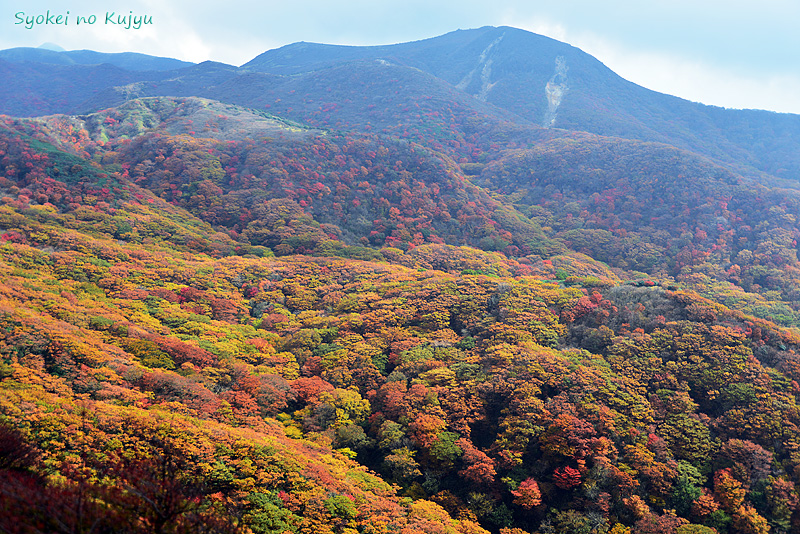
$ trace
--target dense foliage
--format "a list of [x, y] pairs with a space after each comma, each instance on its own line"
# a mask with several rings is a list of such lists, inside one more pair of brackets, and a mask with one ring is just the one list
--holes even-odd
[[[692, 293], [616, 283], [584, 289], [528, 276], [457, 274], [397, 265], [408, 253], [386, 250], [393, 263], [306, 257], [263, 259], [172, 251], [168, 241], [133, 246], [96, 230], [96, 237], [66, 227], [73, 220], [50, 209], [5, 207], [4, 229], [22, 237], [3, 244], [3, 410], [6, 454], [2, 490], [8, 498], [3, 524], [29, 525], [32, 517], [45, 529], [98, 528], [159, 532], [250, 529], [255, 532], [318, 531], [479, 531], [477, 521], [489, 529], [521, 528], [531, 532], [576, 528], [644, 532], [692, 522], [734, 532], [789, 531], [796, 502], [794, 483], [800, 457], [791, 444], [800, 440], [795, 375], [799, 337], [768, 322], [733, 313]], [[457, 264], [459, 249], [443, 246], [437, 257], [449, 252]], [[347, 456], [372, 470], [361, 470]]]
[[[800, 349], [797, 240], [800, 198], [795, 191], [759, 185], [700, 156], [663, 144], [542, 130], [489, 113], [487, 104], [448, 100], [440, 80], [399, 70], [395, 95], [371, 108], [344, 82], [325, 104], [299, 93], [313, 128], [293, 121], [288, 103], [272, 102], [267, 113], [198, 98], [146, 98], [86, 116], [1, 117], [0, 143], [0, 530], [11, 532], [481, 533], [732, 534], [790, 533], [800, 528]], [[324, 75], [361, 76], [348, 82], [390, 87], [370, 70], [394, 67], [355, 63]], [[361, 109], [352, 122], [330, 122], [329, 105]], [[426, 79], [433, 97], [421, 102], [400, 89]]]

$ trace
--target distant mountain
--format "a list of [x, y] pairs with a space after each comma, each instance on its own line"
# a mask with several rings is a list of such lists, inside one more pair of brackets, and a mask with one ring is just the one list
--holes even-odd
[[15, 63], [28, 62], [62, 65], [93, 65], [110, 64], [126, 70], [137, 71], [162, 71], [191, 66], [194, 63], [174, 59], [129, 52], [121, 53], [102, 53], [89, 50], [59, 51], [52, 48], [42, 48], [19, 47], [0, 51], [0, 59]]
[[485, 27], [473, 30], [461, 30], [431, 39], [388, 46], [358, 47], [297, 43], [266, 52], [243, 65], [244, 69], [281, 75], [298, 75], [358, 60], [386, 61], [416, 68], [434, 75], [480, 100], [497, 106], [539, 125], [670, 144], [698, 152], [752, 175], [760, 171], [796, 181], [800, 179], [800, 159], [797, 142], [800, 137], [800, 116], [759, 111], [730, 110], [698, 104], [645, 89], [620, 77], [593, 57], [576, 48], [552, 39], [510, 27]]
[[36, 48], [59, 52], [63, 52], [67, 51], [64, 48], [57, 44], [50, 42], [46, 42]]
[[[20, 116], [61, 112], [86, 113], [144, 96], [201, 96], [284, 114], [291, 119], [326, 128], [382, 130], [395, 134], [416, 128], [424, 136], [432, 117], [451, 131], [447, 117], [453, 106], [479, 110], [483, 121], [517, 124], [531, 131], [533, 126], [585, 132], [668, 144], [702, 154], [752, 179], [793, 187], [800, 179], [800, 116], [749, 110], [730, 110], [703, 105], [651, 91], [624, 80], [593, 57], [565, 43], [510, 27], [457, 30], [439, 37], [394, 45], [362, 47], [296, 43], [263, 53], [239, 68], [212, 62], [199, 65], [135, 54], [103, 54], [87, 51], [59, 52], [37, 49], [13, 49], [0, 52], [0, 59], [16, 63], [1, 66], [7, 86], [0, 95], [0, 112]], [[416, 105], [427, 107], [426, 116], [402, 111]], [[123, 70], [85, 66], [103, 61]], [[463, 146], [464, 128], [456, 126], [455, 137]]]
[[[167, 71], [156, 73], [147, 73], [143, 76], [137, 76], [132, 83], [118, 85], [110, 84], [105, 84], [93, 95], [80, 103], [73, 111], [83, 114], [110, 107], [118, 106], [133, 99], [148, 96], [207, 96], [216, 86], [224, 84], [237, 77], [239, 71], [236, 67], [216, 62], [207, 61], [199, 64], [173, 71]], [[235, 98], [227, 98], [220, 101], [235, 103]]]
[[[0, 51], [0, 74], [5, 81], [0, 88], [0, 113], [16, 116], [34, 116], [94, 109], [84, 101], [97, 102], [97, 95], [112, 87], [123, 87], [133, 83], [144, 81], [155, 83], [170, 77], [168, 70], [190, 68], [193, 63], [135, 53], [120, 53], [108, 54], [86, 50], [63, 52], [42, 48], [13, 48]], [[126, 95], [120, 100], [104, 98], [99, 108], [126, 101], [131, 95]]]
[[108, 87], [123, 86], [146, 79], [152, 82], [159, 81], [165, 77], [165, 73], [157, 72], [142, 73], [124, 69], [107, 63], [99, 65], [59, 65], [31, 62], [11, 62], [0, 59], [0, 75], [6, 83], [0, 84], [0, 113], [17, 116], [28, 116], [47, 115], [57, 113], [71, 113], [84, 108], [83, 102], [94, 97]]

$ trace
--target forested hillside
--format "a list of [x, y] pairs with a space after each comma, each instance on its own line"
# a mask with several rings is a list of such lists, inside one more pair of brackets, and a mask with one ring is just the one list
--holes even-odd
[[[293, 66], [278, 52], [268, 53], [230, 80], [230, 67], [206, 63], [163, 75], [174, 96], [127, 97], [158, 92], [149, 82], [95, 88], [94, 102], [126, 94], [116, 105], [73, 115], [0, 116], [0, 528], [5, 532], [255, 533], [740, 534], [791, 533], [800, 529], [800, 295], [797, 288], [800, 191], [774, 186], [788, 176], [751, 159], [732, 160], [674, 138], [645, 139], [552, 128], [453, 84], [469, 56], [452, 50], [450, 69], [419, 45], [350, 50], [298, 44]], [[195, 91], [209, 72], [219, 77], [211, 95]], [[457, 33], [429, 45], [458, 45], [467, 34]]]

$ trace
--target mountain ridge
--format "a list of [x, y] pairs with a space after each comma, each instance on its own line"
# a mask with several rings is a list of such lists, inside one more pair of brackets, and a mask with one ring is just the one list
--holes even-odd
[[111, 64], [124, 69], [138, 71], [159, 70], [171, 70], [192, 65], [193, 63], [175, 59], [131, 52], [113, 53], [103, 53], [90, 50], [54, 50], [42, 48], [18, 47], [0, 51], [0, 59], [16, 63], [27, 62], [45, 63], [67, 65], [97, 65], [105, 63]]
[[[36, 99], [37, 92], [46, 91], [41, 81], [47, 74], [41, 65], [25, 69], [5, 67], [5, 73], [12, 85], [25, 86], [26, 98], [5, 96], [5, 103], [18, 102], [13, 109], [0, 110], [26, 116], [41, 102], [51, 102], [43, 112], [83, 113], [119, 104], [125, 99], [140, 96], [204, 96], [223, 101], [231, 97], [237, 104], [254, 107], [272, 104], [264, 101], [264, 87], [273, 93], [273, 100], [291, 101], [294, 97], [290, 86], [303, 79], [315, 80], [317, 87], [333, 86], [354, 91], [362, 90], [341, 80], [324, 80], [324, 75], [355, 61], [383, 61], [414, 68], [445, 81], [453, 91], [493, 105], [517, 116], [519, 122], [570, 130], [665, 143], [704, 154], [736, 171], [758, 180], [787, 180], [787, 184], [800, 182], [800, 150], [796, 150], [800, 136], [800, 116], [750, 110], [730, 110], [694, 103], [646, 89], [620, 78], [598, 60], [565, 43], [510, 27], [486, 27], [473, 30], [460, 30], [440, 36], [407, 43], [366, 47], [296, 43], [266, 52], [239, 67], [220, 65], [214, 72], [193, 66], [150, 74], [142, 71], [124, 73], [87, 93], [79, 80], [86, 76], [85, 70], [74, 80], [71, 94], [55, 106], [52, 96]], [[302, 101], [293, 103], [289, 118], [325, 127], [315, 116], [316, 110], [308, 108]], [[255, 71], [277, 76], [265, 87], [262, 78], [251, 78], [261, 89], [247, 87], [245, 73]], [[421, 99], [425, 91], [424, 85], [406, 87], [410, 98]], [[340, 111], [333, 124], [350, 122], [349, 112]], [[122, 88], [132, 82], [147, 88], [145, 92]], [[314, 99], [325, 97], [310, 86], [304, 89]], [[61, 76], [69, 83], [70, 67], [62, 67]], [[364, 127], [363, 121], [350, 126]]]

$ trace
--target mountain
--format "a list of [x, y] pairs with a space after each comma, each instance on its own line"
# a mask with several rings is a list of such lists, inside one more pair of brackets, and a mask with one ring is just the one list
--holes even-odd
[[800, 258], [800, 193], [792, 179], [795, 116], [711, 108], [652, 93], [620, 79], [591, 57], [565, 44], [510, 28], [480, 28], [411, 43], [379, 47], [343, 47], [301, 43], [265, 53], [242, 67], [207, 62], [163, 71], [135, 71], [112, 65], [66, 65], [0, 60], [5, 77], [0, 106], [21, 113], [0, 118], [0, 528], [5, 532], [156, 532], [544, 534], [548, 533], [787, 534], [800, 529]]
[[54, 43], [50, 42], [46, 42], [39, 46], [38, 48], [46, 50], [49, 50], [58, 52], [62, 52], [67, 51], [62, 47]]
[[[800, 118], [794, 115], [748, 110], [728, 110], [694, 103], [651, 91], [622, 79], [591, 56], [564, 43], [511, 27], [487, 27], [474, 30], [460, 30], [440, 37], [395, 45], [360, 47], [297, 43], [263, 53], [238, 69], [227, 66], [226, 77], [216, 70], [204, 71], [155, 58], [97, 54], [86, 51], [59, 53], [36, 49], [13, 49], [1, 52], [0, 57], [26, 57], [40, 61], [81, 62], [108, 61], [129, 71], [127, 82], [122, 75], [83, 89], [80, 83], [87, 73], [67, 68], [56, 75], [72, 80], [71, 97], [45, 108], [39, 101], [55, 102], [47, 92], [46, 77], [23, 70], [4, 69], [13, 86], [24, 86], [28, 99], [17, 99], [14, 107], [0, 110], [17, 116], [56, 112], [83, 113], [114, 105], [139, 96], [202, 96], [252, 107], [272, 105], [279, 100], [290, 118], [320, 126], [340, 124], [365, 125], [348, 107], [328, 109], [322, 121], [318, 114], [328, 95], [317, 91], [321, 88], [358, 92], [367, 100], [392, 96], [388, 88], [398, 79], [395, 70], [405, 68], [418, 73], [418, 79], [404, 84], [404, 91], [416, 100], [430, 90], [430, 81], [420, 74], [425, 72], [450, 91], [448, 98], [458, 101], [469, 94], [473, 105], [484, 102], [515, 116], [514, 122], [664, 143], [701, 153], [747, 177], [791, 186], [800, 179], [797, 140], [800, 136]], [[357, 61], [392, 67], [369, 75], [374, 87], [349, 80], [346, 72]], [[298, 85], [305, 96], [298, 102]], [[160, 72], [142, 72], [146, 67]], [[168, 77], [162, 70], [172, 68]], [[246, 73], [265, 73], [266, 77]]]
[[[800, 134], [800, 116], [756, 111], [728, 110], [694, 103], [645, 89], [621, 78], [594, 58], [572, 46], [518, 29], [486, 27], [475, 30], [463, 30], [427, 40], [388, 46], [353, 47], [297, 43], [266, 52], [243, 65], [245, 69], [282, 75], [298, 75], [357, 60], [388, 61], [416, 68], [434, 75], [476, 98], [512, 112], [526, 120], [544, 126], [671, 144], [707, 155], [742, 172], [752, 173], [756, 170], [795, 181], [800, 177], [800, 165], [793, 144]], [[757, 134], [752, 128], [759, 125]]]
[[0, 59], [15, 63], [41, 63], [59, 65], [96, 65], [107, 64], [131, 71], [155, 71], [172, 70], [192, 65], [193, 63], [174, 59], [129, 52], [121, 53], [102, 53], [89, 50], [82, 50], [66, 51], [40, 47], [39, 48], [19, 47], [0, 51]]
[[148, 78], [160, 80], [165, 76], [160, 73], [154, 77], [152, 73], [147, 75], [123, 69], [109, 64], [93, 65], [56, 65], [44, 63], [17, 63], [0, 60], [0, 74], [10, 82], [0, 87], [0, 111], [7, 114], [22, 116], [41, 115], [68, 112], [83, 108], [82, 103], [100, 93], [104, 88], [128, 84]]

